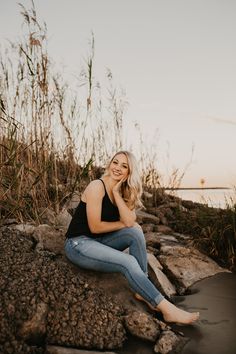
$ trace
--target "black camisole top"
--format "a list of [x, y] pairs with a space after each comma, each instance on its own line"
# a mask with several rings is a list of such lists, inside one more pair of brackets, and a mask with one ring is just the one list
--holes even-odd
[[[81, 200], [78, 205], [73, 216], [66, 233], [66, 238], [71, 238], [83, 235], [93, 237], [99, 237], [103, 235], [99, 234], [95, 234], [90, 231], [87, 218], [86, 207], [86, 203]], [[104, 184], [105, 194], [103, 198], [102, 203], [101, 221], [105, 221], [110, 222], [119, 221], [120, 219], [119, 210], [111, 201], [106, 190], [105, 184], [102, 179], [98, 179]]]

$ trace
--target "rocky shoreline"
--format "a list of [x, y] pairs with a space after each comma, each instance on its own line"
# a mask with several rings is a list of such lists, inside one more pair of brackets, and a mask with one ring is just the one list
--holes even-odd
[[[180, 352], [188, 338], [165, 323], [143, 303], [135, 299], [125, 279], [119, 274], [100, 273], [79, 269], [68, 262], [64, 254], [64, 234], [71, 217], [66, 206], [57, 217], [51, 210], [44, 210], [44, 224], [38, 225], [31, 223], [20, 224], [13, 220], [5, 220], [0, 229], [0, 260], [1, 272], [0, 281], [1, 293], [0, 314], [1, 312], [0, 352], [6, 354], [25, 353], [73, 354], [85, 353], [97, 350], [107, 351], [122, 348], [129, 334], [152, 343], [154, 352], [165, 354], [175, 351]], [[188, 289], [198, 281], [219, 273], [228, 271], [204, 254], [194, 248], [191, 236], [174, 232], [167, 224], [164, 219], [150, 213], [138, 211], [138, 220], [145, 234], [148, 254], [149, 276], [155, 285], [171, 300], [177, 295], [188, 294]], [[69, 211], [79, 201], [75, 199], [71, 201]]]

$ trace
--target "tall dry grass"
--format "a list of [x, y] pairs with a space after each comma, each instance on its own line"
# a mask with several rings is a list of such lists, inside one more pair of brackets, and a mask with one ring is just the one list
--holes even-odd
[[103, 102], [100, 85], [95, 81], [93, 72], [94, 50], [94, 36], [91, 36], [90, 50], [85, 67], [81, 68], [78, 85], [82, 91], [74, 93], [59, 72], [55, 72], [53, 63], [48, 54], [47, 47], [47, 25], [39, 23], [33, 1], [32, 6], [29, 10], [20, 4], [21, 14], [24, 20], [25, 34], [19, 43], [10, 43], [0, 58], [0, 123], [0, 170], [1, 216], [13, 216], [20, 220], [27, 217], [39, 221], [42, 207], [48, 206], [58, 211], [65, 201], [74, 191], [80, 187], [82, 179], [88, 177], [94, 173], [90, 167], [103, 164], [114, 149], [120, 149], [122, 145], [122, 122], [125, 105], [124, 97], [113, 87], [111, 71], [106, 74], [109, 84], [109, 93], [108, 102]]

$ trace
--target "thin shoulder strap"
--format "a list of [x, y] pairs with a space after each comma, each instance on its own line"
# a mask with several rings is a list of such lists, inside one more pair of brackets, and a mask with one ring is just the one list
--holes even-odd
[[105, 192], [106, 193], [107, 193], [106, 188], [104, 181], [100, 178], [99, 179], [103, 184]]

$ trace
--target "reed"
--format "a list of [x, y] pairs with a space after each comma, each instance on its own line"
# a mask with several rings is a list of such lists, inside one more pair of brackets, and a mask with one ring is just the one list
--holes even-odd
[[77, 83], [78, 91], [73, 91], [59, 72], [55, 71], [53, 60], [48, 56], [47, 43], [47, 26], [39, 22], [33, 0], [31, 8], [27, 9], [19, 3], [24, 25], [24, 34], [18, 43], [11, 43], [1, 55], [0, 60], [0, 122], [0, 173], [1, 217], [14, 217], [19, 220], [30, 219], [40, 222], [41, 210], [47, 206], [58, 212], [67, 199], [77, 190], [81, 189], [83, 179], [91, 179], [96, 173], [97, 167], [105, 164], [114, 151], [121, 148], [123, 144], [122, 129], [123, 116], [126, 105], [125, 94], [114, 86], [111, 70], [106, 75], [108, 86], [108, 99], [104, 99], [101, 86], [95, 79], [94, 69], [94, 59], [95, 43], [93, 33], [89, 46], [89, 53], [86, 59], [85, 66], [81, 68]]

